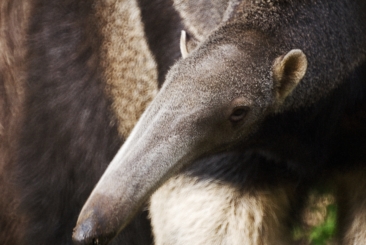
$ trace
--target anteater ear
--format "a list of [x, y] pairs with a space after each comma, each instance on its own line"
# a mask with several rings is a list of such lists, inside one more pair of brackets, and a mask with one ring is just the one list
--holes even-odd
[[187, 36], [185, 31], [183, 29], [181, 32], [180, 45], [180, 49], [182, 56], [183, 60], [184, 59], [186, 58], [188, 54], [187, 43]]
[[276, 59], [273, 66], [273, 73], [274, 85], [276, 99], [279, 103], [283, 102], [286, 98], [293, 90], [298, 84], [304, 76], [306, 72], [307, 66], [307, 59], [305, 54], [301, 50], [297, 49], [293, 49], [285, 55], [277, 58]]

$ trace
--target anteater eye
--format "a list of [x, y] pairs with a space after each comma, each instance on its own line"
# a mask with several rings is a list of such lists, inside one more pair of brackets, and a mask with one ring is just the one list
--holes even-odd
[[235, 107], [231, 115], [230, 116], [230, 121], [235, 122], [237, 122], [241, 120], [246, 116], [248, 112], [248, 108], [246, 107]]

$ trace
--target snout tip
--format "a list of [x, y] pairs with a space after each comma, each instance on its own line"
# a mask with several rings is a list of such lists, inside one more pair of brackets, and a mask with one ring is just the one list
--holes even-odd
[[93, 230], [94, 222], [90, 219], [89, 219], [84, 222], [76, 226], [73, 231], [73, 237], [72, 235], [73, 242], [75, 245], [90, 244], [94, 244], [95, 242], [94, 243], [95, 236], [91, 235], [94, 233]]
[[73, 231], [72, 239], [74, 245], [106, 245], [112, 240], [116, 233], [110, 233], [106, 232], [106, 228], [100, 220], [93, 214], [84, 220], [80, 220], [80, 216], [77, 224]]

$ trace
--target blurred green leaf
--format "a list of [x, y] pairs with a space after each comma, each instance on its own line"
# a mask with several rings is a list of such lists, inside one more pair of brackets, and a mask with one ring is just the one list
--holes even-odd
[[334, 236], [336, 229], [337, 211], [337, 207], [335, 204], [331, 204], [327, 206], [327, 213], [326, 218], [323, 224], [320, 224], [320, 225], [313, 228], [309, 236], [309, 239], [312, 245], [326, 245], [329, 240]]

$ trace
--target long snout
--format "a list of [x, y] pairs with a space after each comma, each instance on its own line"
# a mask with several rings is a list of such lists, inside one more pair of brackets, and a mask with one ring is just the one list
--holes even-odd
[[[132, 132], [130, 136], [112, 161], [85, 204], [79, 216], [73, 235], [74, 244], [106, 244], [124, 228], [134, 216], [154, 190], [185, 163], [192, 161], [195, 156], [192, 152], [193, 146], [192, 138], [186, 136], [191, 133], [187, 132], [191, 127], [185, 122], [181, 124], [169, 107], [167, 110], [162, 109], [156, 110], [150, 108], [142, 117]], [[177, 126], [172, 128], [171, 124], [175, 124]]]

